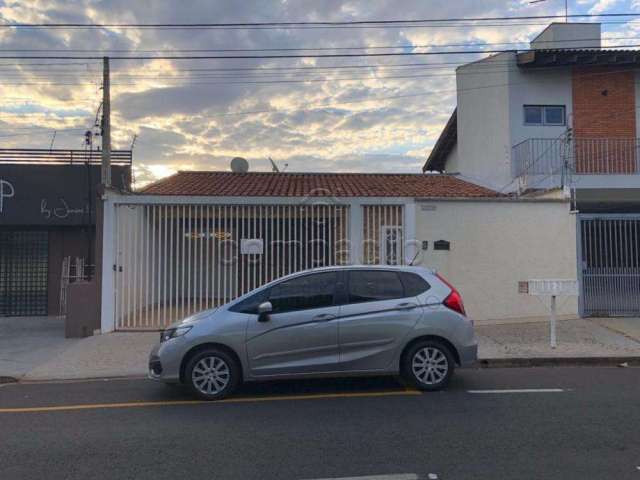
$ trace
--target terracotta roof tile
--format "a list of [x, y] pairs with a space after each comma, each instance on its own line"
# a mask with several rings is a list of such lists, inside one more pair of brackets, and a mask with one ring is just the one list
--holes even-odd
[[302, 197], [306, 196], [361, 197], [491, 197], [502, 196], [497, 192], [462, 180], [451, 175], [437, 174], [375, 174], [353, 173], [271, 173], [263, 172], [241, 173], [206, 171], [183, 171], [152, 184], [142, 189], [140, 193], [159, 195], [222, 196], [251, 196]]

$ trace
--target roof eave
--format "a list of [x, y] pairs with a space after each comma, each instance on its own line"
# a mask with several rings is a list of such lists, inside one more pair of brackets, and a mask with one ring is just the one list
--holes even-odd
[[446, 164], [446, 160], [453, 148], [457, 143], [457, 107], [451, 115], [439, 137], [422, 169], [423, 172], [430, 171], [443, 171]]

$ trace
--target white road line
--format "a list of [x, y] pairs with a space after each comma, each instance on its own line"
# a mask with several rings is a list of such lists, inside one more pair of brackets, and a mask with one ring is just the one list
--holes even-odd
[[347, 477], [315, 479], [313, 480], [419, 480], [419, 476], [415, 474], [389, 474], [387, 475], [361, 476], [353, 477]]
[[531, 393], [561, 393], [567, 391], [559, 388], [548, 388], [546, 389], [504, 389], [482, 390], [469, 390], [466, 392], [473, 394], [508, 394]]

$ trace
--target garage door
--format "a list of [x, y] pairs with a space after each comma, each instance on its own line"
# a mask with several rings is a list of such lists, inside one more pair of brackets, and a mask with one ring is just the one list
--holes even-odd
[[0, 231], [0, 316], [16, 316], [47, 315], [48, 237], [48, 233], [39, 231]]

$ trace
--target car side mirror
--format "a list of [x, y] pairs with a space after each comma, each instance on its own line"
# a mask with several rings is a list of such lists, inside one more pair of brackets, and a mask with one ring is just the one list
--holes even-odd
[[269, 321], [273, 308], [271, 302], [267, 301], [260, 304], [257, 309], [258, 313], [258, 321], [261, 322], [265, 322]]

